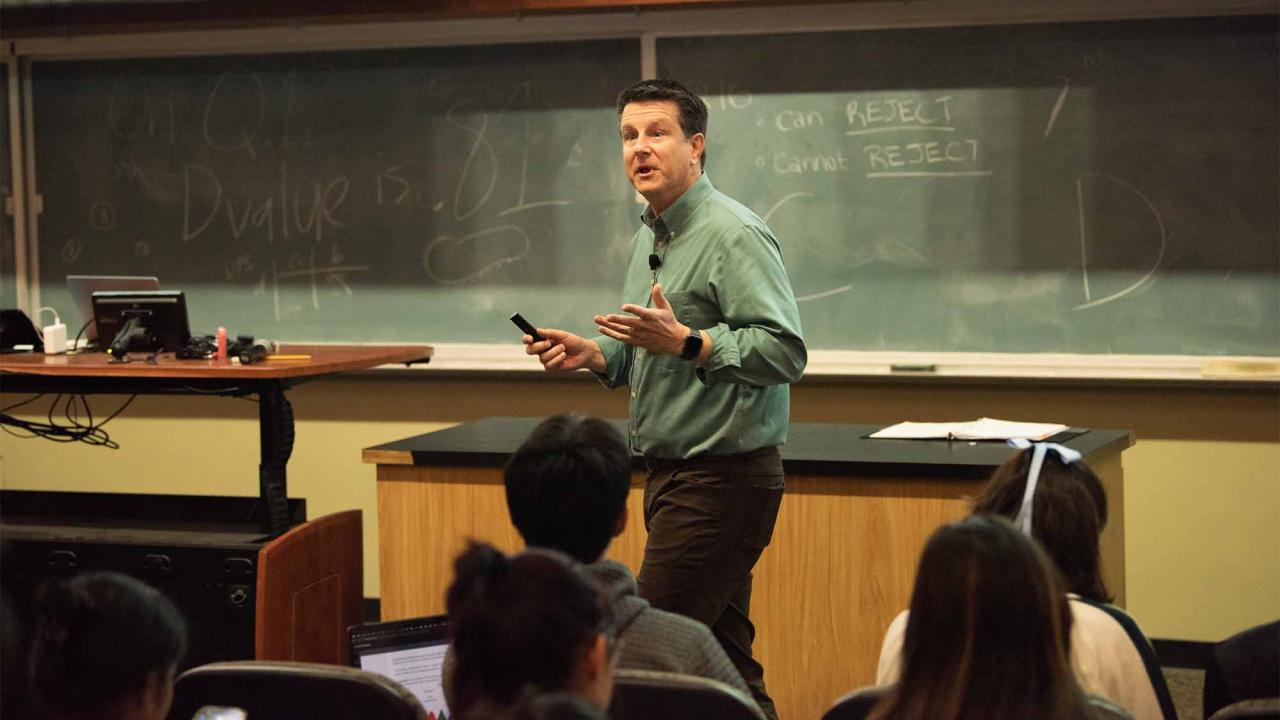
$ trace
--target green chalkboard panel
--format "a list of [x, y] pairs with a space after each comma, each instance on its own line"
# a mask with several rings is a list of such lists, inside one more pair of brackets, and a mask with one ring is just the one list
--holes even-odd
[[811, 347], [901, 350], [1197, 354], [1280, 354], [1280, 215], [1277, 20], [1271, 19], [1197, 20], [674, 38], [657, 43], [660, 74], [687, 79], [710, 103], [708, 170], [716, 185], [768, 217], [785, 249]]
[[505, 319], [516, 310], [537, 321], [590, 332], [592, 312], [616, 306], [622, 259], [640, 209], [620, 169], [614, 97], [639, 71], [639, 42], [624, 40], [297, 54], [36, 63], [34, 70], [37, 174], [44, 204], [39, 243], [43, 297], [70, 313], [63, 277], [72, 273], [158, 275], [163, 287], [186, 290], [194, 330], [208, 332], [220, 324], [233, 332], [288, 339], [516, 342], [519, 334]]
[[[1246, 18], [669, 38], [656, 43], [660, 73], [689, 81], [712, 107], [708, 171], [716, 185], [767, 217], [783, 242], [810, 346], [819, 349], [1236, 355], [1280, 353], [1280, 100], [1276, 19]], [[294, 339], [515, 342], [505, 317], [517, 309], [536, 322], [591, 333], [591, 315], [616, 306], [626, 246], [640, 209], [620, 167], [613, 96], [638, 75], [638, 41], [603, 41], [297, 54], [35, 63], [34, 74], [37, 181], [44, 200], [38, 249], [44, 298], [70, 314], [62, 280], [67, 273], [153, 273], [189, 294], [194, 326]]]
[[10, 135], [10, 107], [8, 89], [9, 67], [5, 64], [0, 64], [0, 307], [9, 308], [17, 307], [17, 297], [15, 279], [15, 237], [14, 218], [11, 212], [13, 207]]

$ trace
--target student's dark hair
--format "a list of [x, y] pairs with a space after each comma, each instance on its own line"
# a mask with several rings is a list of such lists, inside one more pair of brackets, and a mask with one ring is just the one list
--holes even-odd
[[530, 695], [564, 691], [598, 634], [612, 635], [612, 609], [579, 565], [561, 553], [536, 548], [508, 557], [491, 546], [474, 542], [455, 561], [455, 580], [447, 591], [446, 602], [456, 663], [451, 681], [455, 716], [466, 719], [477, 705], [494, 704], [505, 708]]
[[621, 434], [609, 423], [598, 418], [560, 415], [542, 421], [509, 460], [504, 471], [507, 504], [512, 521], [528, 545], [559, 550], [584, 563], [592, 563], [599, 559], [615, 535], [619, 519], [624, 512], [630, 486], [631, 460], [629, 449]]
[[1071, 614], [1060, 580], [1044, 552], [1009, 523], [997, 517], [975, 516], [942, 527], [931, 536], [922, 554], [911, 601], [902, 654], [901, 680], [876, 707], [871, 717], [898, 720], [966, 720], [982, 718], [1036, 718], [1046, 720], [1084, 720], [1084, 698], [1074, 678], [1068, 657]]
[[46, 713], [70, 717], [103, 717], [103, 710], [144, 689], [150, 676], [158, 675], [162, 681], [171, 681], [170, 674], [182, 659], [186, 648], [186, 625], [180, 612], [165, 596], [139, 580], [115, 572], [95, 572], [47, 583], [37, 592], [34, 630], [31, 636], [28, 664], [30, 688], [36, 705]]
[[[1035, 490], [1031, 522], [1032, 535], [1054, 561], [1065, 582], [1068, 591], [1090, 600], [1106, 603], [1112, 600], [1101, 575], [1099, 547], [1100, 534], [1108, 521], [1108, 506], [1106, 494], [1100, 479], [1084, 462], [1065, 465], [1055, 451], [1046, 452]], [[974, 503], [973, 512], [1015, 518], [1021, 506], [1033, 453], [1031, 448], [1018, 453], [998, 467]]]
[[[671, 101], [676, 104], [681, 128], [686, 139], [700, 133], [706, 136], [708, 121], [708, 108], [703, 100], [677, 81], [666, 79], [647, 79], [630, 86], [619, 93], [616, 106], [617, 112], [620, 117], [627, 104], [634, 102]], [[705, 145], [700, 160], [700, 167], [705, 168], [707, 156]]]

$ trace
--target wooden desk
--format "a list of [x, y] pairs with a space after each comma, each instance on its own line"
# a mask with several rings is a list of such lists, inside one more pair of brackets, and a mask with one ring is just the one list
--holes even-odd
[[425, 362], [433, 352], [429, 346], [384, 346], [289, 345], [281, 348], [281, 354], [307, 354], [311, 359], [299, 361], [262, 362], [249, 365], [219, 363], [212, 360], [178, 360], [171, 353], [161, 354], [154, 363], [147, 363], [139, 352], [130, 363], [111, 363], [106, 353], [84, 353], [72, 355], [46, 355], [39, 353], [0, 355], [0, 391], [7, 393], [160, 394], [235, 396], [256, 395], [258, 399], [260, 430], [259, 484], [264, 530], [274, 536], [289, 529], [286, 465], [292, 451], [294, 432], [293, 409], [284, 393], [288, 387], [317, 377], [393, 363]]
[[[782, 448], [788, 484], [772, 541], [756, 568], [751, 615], [759, 631], [753, 648], [766, 668], [768, 688], [784, 720], [816, 719], [845, 691], [872, 683], [883, 633], [894, 616], [908, 605], [918, 557], [928, 536], [938, 525], [961, 517], [989, 474], [1015, 451], [1001, 443], [871, 440], [865, 437], [878, 426], [793, 423], [788, 444]], [[479, 538], [509, 551], [523, 546], [507, 514], [501, 472], [503, 463], [541, 419], [537, 418], [492, 418], [364, 450], [364, 461], [377, 464], [382, 619], [397, 619], [444, 612], [444, 592], [452, 577], [452, 561], [469, 537]], [[1105, 484], [1111, 504], [1111, 521], [1103, 537], [1104, 573], [1120, 604], [1124, 598], [1123, 475], [1119, 454], [1133, 443], [1129, 431], [1091, 430], [1064, 442], [1083, 453]], [[645, 540], [641, 498], [642, 466], [636, 464], [626, 532], [612, 544], [609, 555], [638, 570]]]

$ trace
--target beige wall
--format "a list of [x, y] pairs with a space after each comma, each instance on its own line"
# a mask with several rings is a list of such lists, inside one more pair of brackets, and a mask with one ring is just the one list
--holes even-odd
[[[1150, 636], [1171, 639], [1213, 641], [1244, 627], [1275, 618], [1280, 607], [1280, 394], [1273, 390], [1232, 391], [1122, 386], [1109, 388], [1045, 387], [1022, 384], [975, 385], [806, 381], [794, 388], [793, 420], [803, 422], [889, 423], [903, 419], [928, 420], [969, 419], [982, 415], [1134, 430], [1138, 445], [1125, 453], [1128, 607]], [[360, 463], [361, 448], [492, 415], [544, 415], [567, 410], [618, 417], [625, 414], [625, 395], [601, 390], [592, 380], [533, 377], [522, 379], [364, 376], [302, 385], [290, 392], [298, 420], [296, 448], [289, 467], [291, 496], [307, 498], [312, 518], [348, 507], [365, 510], [365, 595], [378, 596], [374, 468]], [[257, 429], [255, 404], [239, 399], [141, 397], [107, 428], [121, 450], [61, 445], [0, 435], [0, 486], [5, 488], [256, 495]], [[117, 406], [123, 398], [93, 398], [96, 416]], [[6, 404], [22, 398], [5, 394]]]

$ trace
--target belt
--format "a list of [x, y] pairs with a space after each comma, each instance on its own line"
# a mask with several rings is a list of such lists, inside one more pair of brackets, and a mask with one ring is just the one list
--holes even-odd
[[641, 456], [642, 461], [647, 470], [651, 472], [666, 472], [695, 467], [710, 468], [721, 467], [762, 458], [778, 452], [777, 446], [770, 446], [741, 453], [722, 455], [701, 455], [689, 458], [662, 458], [646, 455]]

